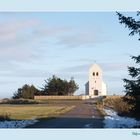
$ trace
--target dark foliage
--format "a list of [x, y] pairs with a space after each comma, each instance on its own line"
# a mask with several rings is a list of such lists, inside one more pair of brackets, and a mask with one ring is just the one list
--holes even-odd
[[17, 99], [21, 98], [26, 99], [33, 99], [35, 94], [36, 94], [40, 91], [33, 85], [31, 85], [31, 86], [26, 84], [21, 88], [20, 88], [14, 93], [13, 98], [13, 99]]
[[[134, 112], [132, 113], [137, 114], [138, 114], [140, 109], [140, 55], [136, 56], [131, 56], [131, 60], [132, 59], [135, 61], [136, 65], [136, 67], [128, 67], [128, 71], [131, 78], [132, 79], [123, 79], [125, 83], [124, 87], [125, 87], [126, 96], [130, 96], [134, 98], [133, 100], [127, 100], [127, 102], [134, 105], [135, 107]], [[130, 30], [130, 34], [129, 35], [131, 36], [138, 35], [139, 38], [137, 39], [140, 41], [140, 12], [137, 12], [136, 16], [135, 18], [131, 17], [127, 17], [122, 14], [121, 14], [117, 12], [117, 14], [119, 18], [120, 23], [126, 25], [124, 26]]]
[[[137, 67], [128, 67], [128, 71], [130, 76], [131, 76], [131, 77], [130, 81], [129, 79], [124, 79], [125, 85], [125, 89], [126, 95], [134, 96], [135, 97], [140, 95], [140, 55], [136, 56], [131, 56], [131, 57], [135, 62], [137, 65]], [[138, 35], [139, 37], [138, 41], [139, 40], [140, 42], [140, 19], [136, 19], [132, 17], [127, 17], [122, 14], [121, 14], [117, 12], [117, 14], [119, 18], [120, 23], [125, 25], [125, 27], [129, 29], [131, 31], [129, 35], [134, 36], [134, 35]], [[140, 13], [140, 12], [137, 12], [136, 16], [139, 17]]]
[[74, 93], [78, 88], [78, 86], [75, 82], [73, 78], [72, 77], [70, 81], [64, 80], [61, 79], [55, 76], [53, 76], [53, 77], [46, 80], [45, 79], [45, 84], [43, 88], [42, 89], [41, 93], [44, 95], [73, 95]]
[[[122, 14], [121, 14], [117, 12], [117, 14], [119, 18], [120, 23], [125, 25], [125, 27], [129, 29], [131, 32], [128, 34], [132, 36], [137, 34], [139, 37], [139, 41], [140, 39], [140, 19], [136, 20], [135, 18], [131, 17], [127, 17]], [[137, 12], [137, 15], [135, 16], [139, 17], [140, 16], [140, 12]]]

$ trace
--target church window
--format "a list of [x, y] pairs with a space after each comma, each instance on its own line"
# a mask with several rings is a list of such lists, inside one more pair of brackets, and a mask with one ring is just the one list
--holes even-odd
[[100, 74], [97, 72], [96, 75], [97, 76]]
[[93, 76], [95, 76], [95, 72], [93, 72]]

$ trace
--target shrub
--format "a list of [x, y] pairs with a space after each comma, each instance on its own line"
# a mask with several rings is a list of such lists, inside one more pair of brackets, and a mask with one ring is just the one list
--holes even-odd
[[4, 99], [3, 103], [2, 101], [1, 104], [38, 104], [39, 102], [35, 100], [27, 99], [11, 99], [10, 101], [10, 99], [6, 101]]
[[129, 102], [127, 101], [133, 100], [132, 97], [128, 96], [129, 97], [117, 96], [109, 96], [103, 100], [103, 105], [106, 107], [112, 108], [114, 110], [118, 112], [118, 114], [127, 114], [131, 112], [134, 108], [134, 105], [133, 104], [129, 104]]
[[8, 113], [4, 113], [6, 114], [0, 115], [0, 121], [3, 121], [10, 120], [10, 114]]

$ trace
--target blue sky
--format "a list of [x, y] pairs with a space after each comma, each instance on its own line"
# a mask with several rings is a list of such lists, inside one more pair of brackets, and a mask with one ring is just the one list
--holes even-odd
[[[0, 98], [7, 97], [11, 97], [16, 90], [24, 84], [34, 84], [38, 88], [42, 87], [44, 80], [50, 77], [54, 74], [60, 77], [69, 80], [72, 76], [79, 85], [79, 89], [76, 94], [84, 94], [84, 85], [88, 80], [88, 68], [96, 61], [102, 68], [104, 72], [104, 80], [107, 84], [108, 90], [108, 94], [123, 94], [123, 83], [122, 79], [128, 77], [127, 66], [130, 65], [134, 65], [133, 61], [130, 59], [130, 55], [135, 55], [139, 54], [139, 42], [137, 41], [138, 37], [128, 37], [129, 30], [124, 28], [124, 26], [119, 24], [118, 18], [115, 12], [43, 12], [23, 12], [15, 13], [9, 12], [5, 13], [0, 12], [0, 17]], [[123, 14], [133, 16], [136, 14], [131, 12]]]

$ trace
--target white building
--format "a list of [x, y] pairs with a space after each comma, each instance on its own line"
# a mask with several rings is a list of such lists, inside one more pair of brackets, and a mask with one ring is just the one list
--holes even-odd
[[103, 78], [103, 73], [101, 68], [96, 64], [94, 64], [89, 70], [89, 80], [85, 85], [86, 96], [87, 95], [91, 96], [89, 97], [105, 96], [106, 94], [106, 85], [103, 81], [102, 76]]

